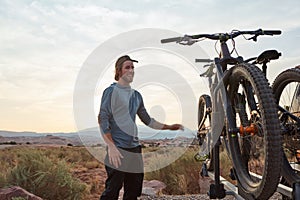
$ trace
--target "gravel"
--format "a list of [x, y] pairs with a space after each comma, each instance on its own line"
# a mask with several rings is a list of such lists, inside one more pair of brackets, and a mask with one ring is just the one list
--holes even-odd
[[[140, 200], [200, 200], [198, 199], [204, 200], [208, 200], [210, 199], [208, 195], [204, 194], [201, 194], [197, 195], [172, 195], [174, 196], [169, 195], [156, 197], [144, 196], [146, 197], [141, 197]], [[228, 196], [223, 200], [232, 200], [235, 198]]]
[[[171, 195], [153, 196], [143, 196], [138, 199], [140, 200], [201, 200], [210, 200], [209, 196], [205, 194], [197, 194], [193, 195]], [[268, 200], [281, 200], [282, 198], [282, 196], [278, 193], [277, 192]], [[236, 199], [232, 196], [227, 195], [225, 198], [222, 199], [226, 200], [232, 200]]]

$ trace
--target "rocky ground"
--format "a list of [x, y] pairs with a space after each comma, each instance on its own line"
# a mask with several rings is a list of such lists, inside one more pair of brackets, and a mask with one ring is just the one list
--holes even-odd
[[[140, 199], [138, 200], [201, 200], [207, 200], [211, 199], [207, 196], [209, 195], [202, 194], [200, 195], [170, 195], [155, 197], [146, 196], [140, 197]], [[227, 196], [229, 197], [224, 198], [224, 200], [232, 200], [235, 198], [231, 196]]]
[[[198, 195], [177, 195], [155, 196], [157, 197], [144, 196], [140, 197], [140, 199], [138, 200], [210, 200], [209, 196], [205, 194], [200, 194]], [[275, 193], [269, 200], [281, 200], [282, 198], [282, 197], [279, 193]], [[227, 196], [222, 200], [233, 200], [236, 199], [232, 196]]]

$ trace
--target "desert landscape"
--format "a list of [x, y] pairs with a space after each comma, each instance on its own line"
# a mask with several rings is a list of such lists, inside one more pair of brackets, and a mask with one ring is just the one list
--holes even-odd
[[[104, 189], [106, 174], [103, 162], [100, 157], [105, 155], [105, 145], [91, 134], [82, 139], [81, 135], [74, 133], [60, 133], [44, 134], [25, 132], [26, 133], [14, 132], [0, 131], [0, 158], [1, 162], [0, 171], [0, 200], [11, 199], [13, 194], [15, 200], [32, 199], [83, 199], [94, 200], [98, 199]], [[199, 174], [202, 164], [194, 160], [194, 156], [198, 150], [198, 146], [194, 138], [176, 137], [177, 138], [153, 139], [141, 140], [143, 148], [145, 167], [147, 165], [143, 187], [143, 193], [140, 199], [145, 200], [160, 199], [164, 200], [205, 199], [209, 199], [207, 193], [209, 186], [213, 181], [208, 177], [201, 177]], [[223, 165], [221, 170], [224, 175], [230, 170], [226, 165], [231, 166], [226, 157], [225, 152], [222, 152], [221, 158]], [[151, 168], [168, 159], [175, 154], [182, 155], [165, 166], [157, 169]], [[280, 199], [282, 196], [276, 193], [273, 199]], [[228, 196], [224, 199], [234, 199], [234, 196]], [[120, 199], [122, 199], [122, 190], [120, 193]], [[153, 152], [156, 154], [148, 154]], [[97, 152], [100, 154], [93, 154]], [[56, 191], [54, 194], [52, 190]]]
[[[58, 166], [67, 167], [63, 169], [71, 175], [68, 178], [78, 185], [75, 189], [79, 191], [75, 199], [98, 199], [103, 190], [105, 182], [106, 176], [104, 165], [88, 148], [94, 148], [100, 151], [104, 151], [105, 145], [90, 133], [83, 139], [77, 133], [60, 133], [44, 134], [29, 132], [18, 132], [0, 131], [0, 158], [2, 164], [0, 168], [1, 175], [0, 180], [0, 184], [1, 188], [8, 188], [12, 186], [19, 186], [37, 196], [45, 195], [46, 191], [38, 191], [29, 184], [34, 184], [36, 179], [40, 179], [39, 185], [47, 185], [47, 190], [50, 187], [48, 183], [49, 179], [56, 179], [50, 176], [46, 181], [42, 176], [37, 175], [36, 172], [47, 174], [47, 170], [43, 171], [44, 166], [40, 163], [48, 163], [47, 169], [53, 168], [53, 176], [61, 170]], [[143, 147], [143, 152], [153, 152], [157, 151], [159, 156], [167, 156], [160, 152], [162, 149], [172, 147], [172, 151], [175, 149], [188, 149], [187, 153], [189, 161], [186, 165], [191, 162], [194, 163], [188, 167], [188, 174], [183, 174], [187, 172], [180, 172], [175, 163], [160, 170], [146, 173], [144, 182], [143, 195], [140, 199], [152, 198], [164, 195], [193, 194], [199, 194], [198, 178], [199, 170], [201, 167], [200, 163], [194, 162], [193, 155], [197, 152], [197, 147], [193, 142], [193, 138], [178, 137], [174, 139], [153, 139], [143, 140], [141, 143]], [[162, 179], [173, 181], [177, 179], [179, 184], [170, 184]], [[152, 158], [146, 158], [144, 163], [153, 162]], [[57, 182], [57, 191], [61, 183]], [[66, 199], [59, 196], [55, 199]], [[173, 174], [165, 172], [172, 170]], [[181, 171], [186, 167], [182, 166]], [[46, 189], [42, 187], [38, 190]]]

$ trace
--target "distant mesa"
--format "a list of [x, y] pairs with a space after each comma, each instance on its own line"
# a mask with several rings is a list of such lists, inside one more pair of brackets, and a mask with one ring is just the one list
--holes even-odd
[[[54, 133], [48, 133], [26, 132], [19, 132], [0, 130], [0, 144], [7, 144], [13, 141], [14, 144], [27, 145], [55, 145], [78, 146], [100, 146], [104, 145], [104, 142], [100, 132], [99, 127], [92, 127], [75, 132], [63, 133], [64, 132]], [[168, 146], [170, 143], [176, 146], [182, 142], [179, 141], [184, 141], [186, 144], [194, 138], [195, 138], [191, 131], [173, 131], [163, 130], [165, 131], [158, 130], [154, 130], [148, 127], [138, 125], [139, 135], [140, 140], [146, 145], [153, 145], [153, 144], [161, 146], [162, 145]], [[158, 140], [165, 142], [154, 142]], [[8, 145], [13, 145], [12, 143]]]

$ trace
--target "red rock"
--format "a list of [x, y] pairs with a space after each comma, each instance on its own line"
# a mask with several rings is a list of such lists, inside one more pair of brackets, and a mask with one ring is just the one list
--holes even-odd
[[143, 189], [142, 193], [146, 195], [155, 196], [162, 194], [162, 190], [167, 187], [166, 186], [165, 183], [162, 182], [157, 180], [152, 180], [150, 181], [144, 180], [143, 185]]
[[43, 199], [30, 193], [22, 188], [17, 186], [15, 186], [8, 188], [0, 189], [0, 200], [10, 200], [14, 197], [22, 197], [28, 200], [43, 200]]

